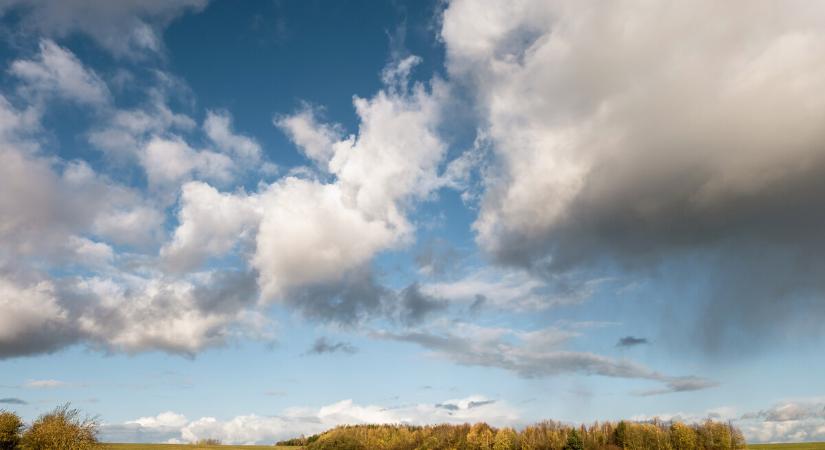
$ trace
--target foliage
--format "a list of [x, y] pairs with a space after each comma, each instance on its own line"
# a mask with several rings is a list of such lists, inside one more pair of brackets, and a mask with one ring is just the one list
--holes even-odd
[[70, 408], [68, 403], [52, 411], [41, 416], [23, 433], [22, 446], [24, 450], [86, 450], [96, 448], [98, 443], [97, 439], [98, 425], [97, 420], [90, 418], [81, 418], [79, 410]]
[[18, 448], [21, 437], [21, 433], [23, 429], [24, 425], [20, 417], [15, 413], [3, 410], [0, 410], [0, 450], [12, 450]]

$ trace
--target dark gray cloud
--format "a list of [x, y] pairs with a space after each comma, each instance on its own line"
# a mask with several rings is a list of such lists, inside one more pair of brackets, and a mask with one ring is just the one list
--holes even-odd
[[639, 392], [636, 395], [647, 396], [658, 395], [677, 392], [687, 392], [707, 389], [719, 386], [719, 383], [715, 381], [693, 376], [685, 376], [683, 377], [670, 377], [664, 380], [666, 387], [661, 389], [656, 389]]
[[621, 338], [620, 338], [616, 345], [618, 347], [631, 347], [650, 343], [649, 342], [648, 339], [631, 336], [626, 336]]
[[474, 301], [469, 305], [468, 310], [469, 315], [476, 315], [480, 313], [484, 307], [487, 302], [487, 297], [481, 294], [477, 294]]
[[400, 292], [398, 298], [398, 310], [399, 317], [402, 323], [409, 325], [420, 323], [424, 318], [433, 313], [447, 309], [447, 302], [429, 295], [422, 293], [417, 283], [413, 283]]
[[306, 355], [318, 355], [336, 353], [354, 354], [358, 351], [357, 347], [347, 342], [333, 342], [322, 336], [316, 339], [312, 346], [307, 350]]
[[0, 404], [19, 405], [25, 405], [28, 403], [27, 402], [21, 399], [17, 398], [0, 398]]
[[286, 300], [287, 304], [301, 312], [309, 318], [326, 322], [332, 322], [347, 325], [353, 325], [368, 318], [385, 314], [388, 300], [393, 298], [394, 293], [379, 283], [371, 269], [358, 269], [345, 275], [343, 279], [335, 282], [318, 284], [296, 290], [287, 296]]
[[341, 280], [295, 289], [287, 296], [286, 301], [289, 306], [297, 310], [310, 319], [342, 325], [353, 326], [368, 320], [382, 318], [393, 320], [405, 326], [411, 326], [417, 324], [435, 312], [446, 310], [449, 304], [444, 300], [422, 292], [418, 283], [414, 283], [399, 291], [388, 288], [381, 283], [370, 268], [363, 268], [345, 274]]

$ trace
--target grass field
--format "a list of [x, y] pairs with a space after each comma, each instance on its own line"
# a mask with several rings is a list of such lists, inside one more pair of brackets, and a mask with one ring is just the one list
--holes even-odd
[[300, 447], [267, 446], [263, 445], [238, 445], [200, 446], [189, 444], [104, 444], [103, 447], [106, 450], [196, 450], [200, 449], [219, 450], [300, 450]]
[[[297, 447], [267, 446], [233, 446], [229, 445], [217, 446], [205, 446], [166, 444], [104, 444], [105, 450], [188, 450], [205, 449], [228, 450], [301, 450]], [[784, 444], [754, 444], [748, 445], [748, 448], [759, 450], [825, 450], [825, 442], [821, 443], [806, 443]]]
[[825, 442], [818, 443], [805, 443], [783, 444], [752, 444], [747, 447], [757, 450], [825, 450]]

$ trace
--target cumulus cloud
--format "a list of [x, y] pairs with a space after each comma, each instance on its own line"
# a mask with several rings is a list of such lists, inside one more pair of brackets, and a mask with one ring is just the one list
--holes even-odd
[[272, 340], [272, 323], [254, 308], [258, 290], [254, 275], [248, 273], [212, 271], [196, 273], [185, 278], [171, 279], [124, 274], [108, 277], [102, 275], [54, 281], [42, 281], [25, 286], [0, 277], [0, 290], [4, 290], [0, 308], [5, 323], [0, 338], [0, 358], [56, 351], [77, 342], [102, 350], [132, 353], [158, 349], [190, 357], [205, 348], [222, 345], [232, 339], [241, 337], [264, 340]]
[[56, 95], [82, 104], [97, 105], [104, 105], [110, 101], [110, 94], [107, 86], [95, 72], [86, 68], [82, 64], [71, 51], [59, 46], [50, 40], [45, 39], [40, 42], [40, 52], [34, 60], [18, 60], [13, 62], [9, 70], [14, 75], [24, 81], [26, 92], [35, 95]]
[[631, 271], [698, 254], [714, 276], [712, 298], [701, 332], [706, 349], [751, 348], [793, 319], [805, 325], [797, 311], [805, 309], [805, 317], [823, 317], [822, 301], [812, 306], [811, 298], [822, 299], [825, 270], [820, 258], [825, 240], [822, 198], [825, 163], [821, 118], [825, 112], [825, 102], [809, 94], [823, 90], [825, 64], [817, 56], [825, 45], [825, 8], [795, 1], [779, 7], [770, 2], [757, 2], [745, 11], [735, 5], [707, 1], [676, 6], [619, 1], [601, 9], [574, 2], [520, 1], [506, 5], [456, 0], [445, 9], [441, 34], [446, 47], [450, 79], [469, 88], [496, 161], [484, 175], [485, 190], [475, 228], [479, 245], [501, 262], [553, 274], [614, 264]]
[[190, 421], [180, 414], [169, 412], [153, 417], [145, 417], [117, 425], [103, 425], [102, 434], [107, 440], [146, 442], [162, 440], [188, 442], [209, 438], [216, 439], [228, 444], [249, 444], [268, 443], [294, 437], [319, 433], [341, 424], [402, 424], [421, 425], [435, 422], [460, 424], [470, 422], [484, 421], [497, 426], [513, 426], [520, 420], [519, 413], [505, 402], [492, 400], [482, 396], [475, 395], [462, 399], [453, 399], [434, 404], [423, 403], [399, 406], [360, 405], [352, 400], [345, 400], [318, 408], [292, 407], [275, 416], [244, 415], [225, 420], [212, 417], [205, 417]]
[[578, 334], [572, 331], [552, 327], [533, 331], [523, 331], [506, 328], [488, 328], [459, 322], [446, 330], [414, 330], [401, 333], [382, 331], [374, 334], [376, 338], [415, 343], [433, 352], [434, 356], [462, 365], [471, 366], [492, 367], [510, 371], [523, 378], [538, 378], [569, 374], [595, 375], [618, 378], [646, 379], [664, 384], [663, 388], [639, 393], [643, 395], [654, 395], [674, 392], [693, 391], [715, 386], [719, 384], [697, 376], [674, 376], [663, 374], [627, 359], [615, 359], [593, 353], [564, 350], [564, 344]]
[[[370, 99], [355, 97], [354, 104], [360, 123], [358, 133], [345, 138], [338, 135], [339, 126], [319, 124], [311, 110], [303, 110], [292, 116], [281, 117], [275, 121], [312, 159], [325, 161], [331, 179], [324, 181], [293, 174], [284, 177], [252, 194], [222, 194], [189, 184], [185, 189], [174, 242], [164, 249], [166, 256], [185, 255], [184, 259], [197, 262], [210, 254], [225, 252], [244, 239], [243, 229], [254, 235], [254, 248], [248, 262], [257, 272], [262, 298], [266, 301], [278, 301], [297, 306], [311, 317], [349, 322], [371, 312], [368, 307], [379, 306], [386, 289], [376, 285], [368, 265], [377, 253], [408, 243], [414, 228], [405, 214], [413, 201], [425, 199], [440, 186], [438, 170], [446, 148], [436, 133], [440, 115], [439, 98], [445, 94], [439, 82], [435, 82], [428, 88], [420, 84], [387, 86]], [[221, 208], [201, 207], [204, 196], [220, 201]], [[225, 211], [242, 212], [226, 221]], [[173, 170], [167, 162], [163, 170]]]
[[72, 0], [56, 2], [45, 0], [3, 0], [0, 4], [0, 16], [12, 13], [19, 14], [22, 29], [58, 38], [66, 37], [74, 33], [82, 33], [92, 38], [99, 45], [118, 56], [135, 58], [159, 52], [162, 48], [161, 33], [163, 28], [175, 18], [188, 11], [199, 11], [205, 7], [209, 0], [195, 0], [151, 1], [131, 0], [112, 2], [102, 2], [95, 0]]
[[359, 350], [354, 346], [347, 342], [333, 342], [322, 336], [316, 339], [312, 346], [310, 348], [305, 354], [311, 354], [318, 355], [341, 352], [343, 353], [352, 354], [356, 353]]

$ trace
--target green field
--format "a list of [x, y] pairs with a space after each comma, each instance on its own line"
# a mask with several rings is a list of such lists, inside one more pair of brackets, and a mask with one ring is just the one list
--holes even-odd
[[752, 444], [747, 447], [760, 450], [825, 450], [825, 442], [820, 442], [818, 443], [804, 443], [782, 444]]
[[103, 447], [106, 450], [195, 450], [199, 449], [230, 450], [300, 450], [299, 447], [270, 446], [262, 445], [231, 445], [209, 446], [186, 444], [104, 444]]

